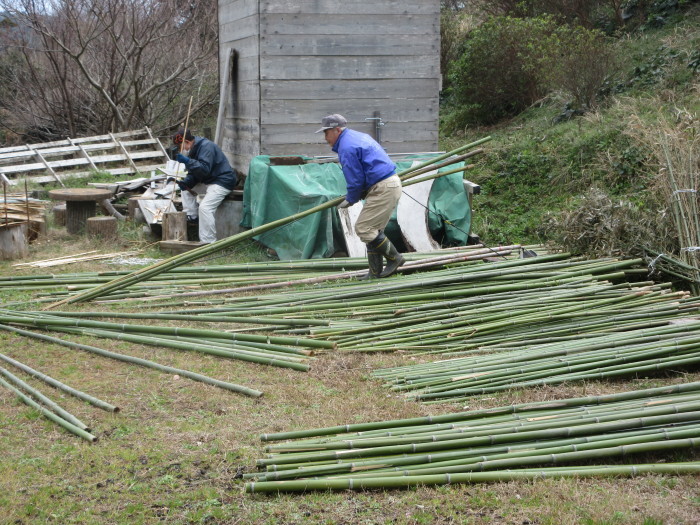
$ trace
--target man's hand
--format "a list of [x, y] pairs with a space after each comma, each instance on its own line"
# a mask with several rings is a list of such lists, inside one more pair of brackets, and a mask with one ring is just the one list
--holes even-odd
[[353, 205], [346, 200], [343, 200], [337, 207], [338, 209], [347, 208]]
[[189, 163], [190, 159], [186, 156], [180, 153], [179, 152], [176, 156], [176, 160], [180, 163], [187, 165]]

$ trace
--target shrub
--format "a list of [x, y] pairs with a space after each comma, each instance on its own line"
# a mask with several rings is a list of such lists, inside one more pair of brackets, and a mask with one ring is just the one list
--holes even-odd
[[572, 98], [570, 105], [576, 114], [597, 106], [602, 88], [615, 70], [615, 56], [613, 47], [602, 33], [577, 26], [560, 25], [551, 17], [530, 18], [524, 19], [505, 17], [491, 19], [469, 33], [462, 54], [451, 69], [449, 101], [455, 108], [451, 121], [445, 121], [446, 130], [450, 131], [474, 124], [492, 124], [504, 118], [516, 115], [552, 91], [562, 91]]
[[460, 55], [462, 43], [469, 29], [471, 19], [466, 15], [451, 9], [443, 9], [441, 13], [440, 30], [441, 47], [440, 62], [441, 71], [443, 76], [443, 90], [449, 89], [449, 84], [450, 72], [452, 65]]
[[636, 204], [624, 198], [613, 198], [602, 189], [593, 187], [584, 195], [578, 197], [576, 205], [558, 214], [548, 214], [542, 226], [542, 235], [567, 250], [574, 253], [597, 257], [627, 255], [641, 255], [643, 246], [652, 246], [663, 251], [671, 251], [677, 242], [668, 211], [657, 203], [644, 205]]
[[623, 11], [624, 0], [488, 0], [472, 0], [471, 5], [482, 12], [494, 16], [533, 17], [547, 15], [555, 16], [567, 23], [579, 25], [590, 29], [600, 25], [620, 27], [624, 24]]
[[503, 118], [517, 114], [543, 96], [546, 92], [538, 77], [538, 60], [549, 51], [541, 44], [556, 30], [556, 24], [552, 18], [521, 19], [506, 17], [497, 17], [489, 20], [471, 32], [465, 44], [463, 53], [452, 69], [450, 98], [455, 105], [460, 106], [460, 115], [453, 124], [460, 127], [469, 124], [492, 124]]
[[601, 90], [616, 69], [616, 56], [613, 46], [603, 34], [597, 31], [588, 30], [579, 26], [561, 26], [550, 36], [546, 46], [549, 52], [543, 56], [539, 70], [543, 83], [553, 89], [559, 89], [571, 95], [573, 110], [588, 110], [596, 107]]

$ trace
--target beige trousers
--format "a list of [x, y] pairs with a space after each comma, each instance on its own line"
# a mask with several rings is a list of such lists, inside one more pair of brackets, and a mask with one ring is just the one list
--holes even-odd
[[360, 239], [365, 243], [370, 242], [376, 238], [380, 230], [384, 229], [389, 221], [401, 195], [401, 181], [396, 174], [379, 182], [370, 188], [365, 199], [362, 211], [360, 213], [355, 225], [355, 231]]

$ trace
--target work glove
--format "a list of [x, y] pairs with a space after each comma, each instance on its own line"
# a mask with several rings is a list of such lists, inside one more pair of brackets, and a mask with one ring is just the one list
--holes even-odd
[[337, 207], [338, 209], [347, 208], [353, 205], [346, 200], [343, 200]]
[[186, 186], [183, 182], [179, 180], [175, 180], [176, 184], [177, 184], [181, 191], [189, 191], [190, 189], [190, 188]]
[[179, 152], [176, 156], [176, 160], [180, 163], [185, 164], [186, 167], [190, 160], [187, 156], [186, 156], [180, 153]]

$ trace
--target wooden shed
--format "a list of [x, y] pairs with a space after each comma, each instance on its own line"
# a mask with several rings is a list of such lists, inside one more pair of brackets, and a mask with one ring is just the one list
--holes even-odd
[[314, 134], [323, 116], [332, 113], [344, 114], [351, 128], [373, 134], [389, 153], [436, 151], [438, 135], [438, 101], [440, 86], [440, 42], [439, 29], [440, 1], [431, 0], [219, 0], [220, 54], [223, 112], [219, 131], [219, 142], [236, 168], [245, 173], [251, 158], [257, 155], [332, 155], [321, 134]]

